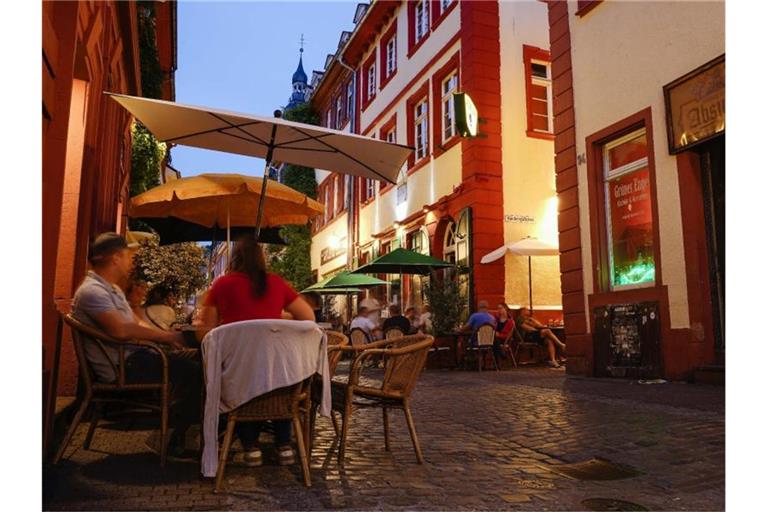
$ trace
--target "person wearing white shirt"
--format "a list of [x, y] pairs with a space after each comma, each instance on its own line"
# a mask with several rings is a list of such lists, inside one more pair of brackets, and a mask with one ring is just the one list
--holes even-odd
[[374, 339], [381, 331], [378, 325], [371, 321], [369, 315], [369, 311], [365, 306], [360, 306], [357, 311], [357, 316], [352, 321], [350, 325], [350, 329], [360, 328], [367, 334], [370, 339]]
[[381, 305], [377, 299], [371, 295], [367, 297], [360, 302], [360, 306], [367, 308], [367, 316], [371, 321], [374, 324], [378, 326], [380, 322], [381, 314]]

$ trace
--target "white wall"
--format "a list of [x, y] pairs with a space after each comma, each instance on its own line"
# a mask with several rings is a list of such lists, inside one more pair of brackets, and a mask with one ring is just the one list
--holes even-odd
[[[554, 142], [527, 136], [527, 114], [523, 44], [549, 50], [548, 14], [546, 4], [533, 0], [515, 2], [500, 2], [500, 9], [502, 147], [504, 194], [504, 214], [530, 215], [534, 219], [533, 223], [504, 222], [504, 242], [516, 241], [527, 236], [532, 236], [556, 245], [558, 240], [554, 161]], [[533, 257], [532, 264], [534, 306], [561, 307], [559, 257]], [[528, 262], [526, 257], [507, 255], [505, 262], [506, 285], [505, 290], [506, 301], [511, 304], [528, 304]]]
[[[668, 154], [663, 86], [724, 53], [724, 2], [708, 2], [670, 1], [653, 3], [617, 1], [603, 2], [583, 18], [575, 17], [576, 1], [572, 0], [568, 4], [571, 36], [577, 155], [585, 154], [585, 137], [650, 106], [652, 114], [657, 197], [663, 284], [668, 286], [672, 329], [689, 327], [686, 279], [676, 158]], [[592, 261], [588, 212], [587, 169], [585, 164], [578, 166], [580, 215], [585, 296], [593, 292]]]

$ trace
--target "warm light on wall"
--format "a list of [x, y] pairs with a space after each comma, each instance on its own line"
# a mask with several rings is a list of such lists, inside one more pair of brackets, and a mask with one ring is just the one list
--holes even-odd
[[331, 235], [328, 240], [329, 246], [332, 249], [337, 249], [340, 247], [341, 241], [339, 237], [335, 235]]
[[538, 227], [538, 238], [541, 240], [550, 242], [554, 245], [558, 245], [558, 212], [559, 200], [556, 195], [548, 199], [545, 206], [541, 221]]

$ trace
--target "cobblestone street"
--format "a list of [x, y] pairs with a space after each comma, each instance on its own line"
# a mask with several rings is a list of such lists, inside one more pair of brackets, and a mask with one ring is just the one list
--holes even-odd
[[[384, 451], [381, 413], [377, 410], [360, 410], [355, 413], [343, 469], [329, 452], [334, 434], [328, 419], [319, 418], [317, 439], [312, 456], [312, 488], [303, 488], [299, 466], [278, 467], [268, 444], [264, 442], [266, 464], [258, 468], [227, 467], [227, 493], [212, 494], [212, 480], [201, 479], [196, 463], [169, 462], [164, 471], [159, 468], [157, 456], [145, 447], [152, 425], [107, 424], [96, 432], [91, 450], [81, 449], [87, 427], [83, 424], [59, 466], [45, 473], [46, 493], [52, 496], [43, 506], [48, 510], [137, 510], [220, 509], [299, 510], [308, 509], [499, 510], [584, 510], [583, 499], [608, 498], [630, 501], [652, 510], [723, 510], [725, 503], [725, 445], [724, 388], [675, 383], [648, 386], [626, 381], [572, 378], [557, 370], [522, 369], [498, 372], [425, 371], [414, 394], [413, 412], [427, 463], [417, 465], [404, 419], [396, 410], [391, 416], [392, 452]], [[621, 480], [586, 481], [569, 478], [550, 470], [557, 465], [587, 461], [595, 456], [635, 468], [641, 475]]]

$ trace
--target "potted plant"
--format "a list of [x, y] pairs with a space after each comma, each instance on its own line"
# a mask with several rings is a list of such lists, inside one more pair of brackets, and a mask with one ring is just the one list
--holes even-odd
[[444, 276], [438, 276], [435, 272], [424, 286], [424, 292], [432, 311], [432, 333], [435, 338], [434, 347], [450, 347], [455, 351], [454, 339], [452, 335], [461, 324], [462, 313], [465, 308], [465, 300], [462, 295], [459, 283], [454, 279]]

